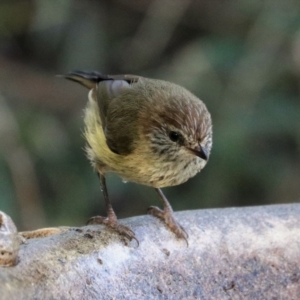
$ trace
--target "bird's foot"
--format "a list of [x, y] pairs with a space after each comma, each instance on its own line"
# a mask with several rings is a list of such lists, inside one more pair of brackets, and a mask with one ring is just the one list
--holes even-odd
[[128, 227], [124, 225], [120, 224], [116, 218], [109, 218], [100, 216], [96, 216], [91, 218], [90, 218], [87, 223], [87, 225], [99, 224], [104, 225], [110, 228], [121, 236], [126, 238], [130, 241], [132, 241], [134, 239], [137, 243], [139, 246], [139, 242], [135, 235], [135, 233]]
[[184, 228], [176, 221], [174, 216], [173, 211], [168, 209], [162, 210], [160, 208], [153, 206], [152, 206], [148, 208], [148, 213], [162, 220], [167, 226], [176, 236], [176, 237], [180, 239], [184, 239], [188, 247], [188, 235]]

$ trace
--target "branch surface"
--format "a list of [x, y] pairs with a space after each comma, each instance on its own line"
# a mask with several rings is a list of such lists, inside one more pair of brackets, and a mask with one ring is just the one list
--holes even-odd
[[190, 211], [176, 213], [177, 218], [189, 234], [189, 248], [184, 241], [177, 240], [171, 232], [158, 220], [150, 216], [143, 216], [120, 220], [126, 225], [131, 226], [140, 242], [139, 248], [134, 241], [129, 244], [108, 229], [97, 225], [74, 228], [60, 228], [57, 234], [47, 237], [29, 239], [20, 246], [17, 265], [12, 267], [0, 267], [0, 283], [1, 299], [185, 299], [299, 299], [300, 291], [300, 204]]

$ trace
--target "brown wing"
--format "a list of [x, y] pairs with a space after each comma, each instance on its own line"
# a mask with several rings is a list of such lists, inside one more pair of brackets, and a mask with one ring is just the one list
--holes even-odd
[[[99, 108], [99, 112], [102, 124], [105, 134], [108, 147], [115, 153], [123, 155], [129, 154], [133, 149], [133, 142], [136, 134], [135, 131], [136, 111], [138, 107], [134, 105], [135, 99], [125, 97], [123, 98], [118, 96], [135, 83], [142, 77], [134, 75], [104, 75], [98, 72], [93, 72], [75, 71], [63, 76], [67, 79], [77, 82], [90, 89], [96, 88], [96, 95]], [[120, 105], [120, 101], [125, 101], [124, 105]]]

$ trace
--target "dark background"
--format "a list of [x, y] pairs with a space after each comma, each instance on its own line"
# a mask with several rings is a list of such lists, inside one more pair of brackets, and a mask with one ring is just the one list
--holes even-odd
[[[32, 229], [43, 226], [80, 225], [93, 215], [106, 213], [97, 178], [84, 154], [83, 123], [82, 117], [88, 91], [78, 85], [55, 76], [75, 69], [96, 70], [109, 74], [128, 73], [169, 80], [182, 85], [204, 100], [212, 115], [214, 127], [214, 143], [209, 163], [201, 173], [183, 185], [164, 189], [175, 210], [298, 202], [300, 193], [300, 13], [300, 0], [242, 0], [238, 1], [228, 0], [115, 0], [97, 1], [65, 0], [32, 1], [0, 0], [0, 209], [12, 216], [20, 229]], [[114, 207], [119, 217], [126, 217], [145, 213], [148, 205], [161, 205], [153, 189], [131, 183], [124, 184], [116, 175], [108, 175], [108, 187]]]

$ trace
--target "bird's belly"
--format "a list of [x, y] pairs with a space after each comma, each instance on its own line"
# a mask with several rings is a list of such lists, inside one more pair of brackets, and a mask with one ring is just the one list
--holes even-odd
[[144, 162], [140, 164], [138, 163], [129, 163], [122, 168], [119, 167], [109, 170], [117, 174], [125, 180], [134, 182], [154, 187], [159, 188], [178, 185], [185, 182], [190, 178], [194, 176], [205, 166], [205, 162], [202, 160], [197, 158], [189, 162], [176, 164], [175, 162], [160, 164], [161, 165]]
[[199, 158], [195, 158], [186, 162], [174, 162], [162, 163], [144, 160], [140, 161], [133, 157], [128, 156], [124, 157], [120, 156], [108, 156], [106, 152], [101, 153], [101, 149], [97, 148], [97, 152], [93, 151], [90, 147], [87, 152], [89, 157], [96, 169], [97, 169], [102, 173], [112, 172], [120, 176], [125, 181], [129, 181], [158, 188], [178, 185], [183, 183], [192, 177], [194, 177], [205, 165], [205, 161]]
[[185, 163], [177, 163], [179, 164], [174, 163], [171, 165], [167, 165], [161, 169], [160, 174], [159, 171], [156, 177], [155, 175], [154, 184], [157, 187], [162, 187], [173, 186], [181, 184], [185, 182], [192, 177], [193, 177], [204, 167], [205, 163], [202, 163], [200, 159], [196, 159]]

